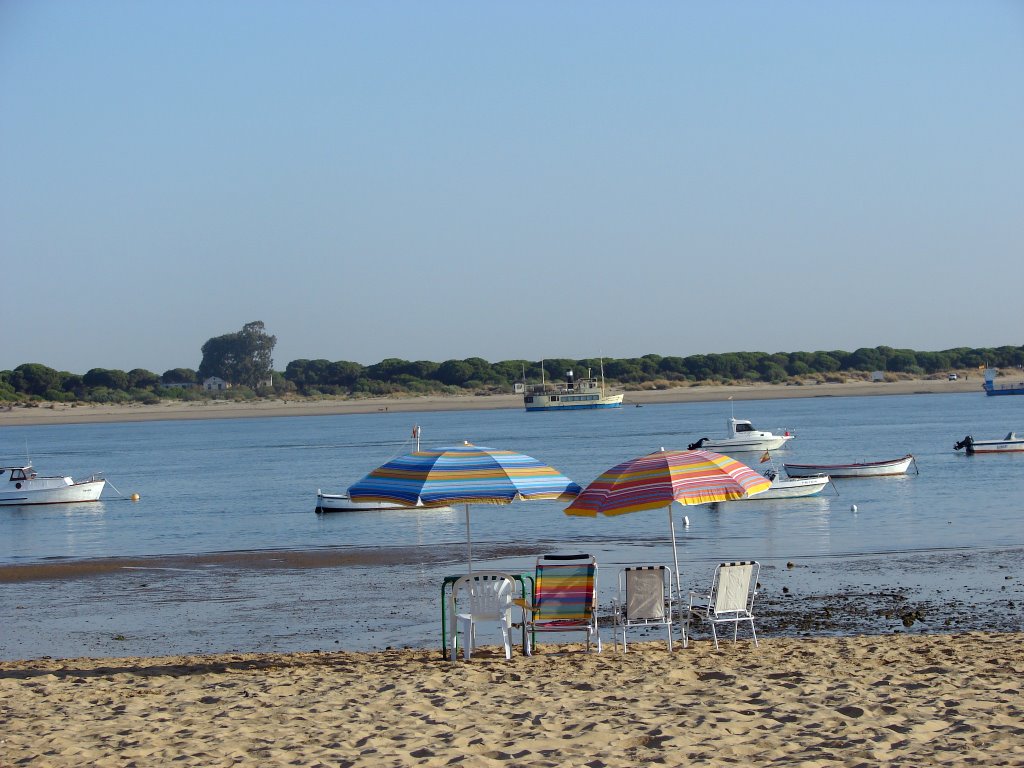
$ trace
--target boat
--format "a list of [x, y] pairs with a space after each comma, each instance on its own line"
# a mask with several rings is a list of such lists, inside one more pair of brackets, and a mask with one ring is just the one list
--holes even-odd
[[1015, 432], [1010, 431], [1003, 439], [981, 440], [974, 440], [972, 436], [968, 435], [961, 441], [954, 443], [954, 450], [965, 449], [967, 456], [979, 453], [1018, 452], [1024, 452], [1024, 437], [1017, 437]]
[[795, 437], [787, 431], [780, 435], [767, 431], [756, 430], [750, 421], [732, 417], [727, 420], [728, 435], [723, 438], [713, 439], [708, 437], [704, 437], [688, 446], [689, 450], [695, 450], [704, 449], [728, 454], [735, 452], [777, 450]]
[[794, 478], [803, 478], [824, 475], [828, 475], [832, 478], [845, 478], [901, 475], [907, 473], [909, 466], [913, 463], [916, 469], [916, 463], [913, 455], [908, 454], [901, 458], [881, 461], [826, 465], [820, 464], [799, 464], [787, 463], [783, 465], [787, 475]]
[[[407, 510], [413, 507], [391, 502], [353, 502], [347, 494], [336, 494], [324, 493], [318, 488], [317, 493], [316, 513], [368, 511]], [[422, 503], [418, 503], [416, 507], [423, 507]]]
[[[321, 489], [317, 489], [317, 497], [315, 510], [316, 514], [339, 512], [406, 510], [417, 507], [423, 507], [422, 501], [413, 507], [393, 502], [368, 501], [364, 502], [355, 502], [345, 493], [324, 493]], [[412, 436], [415, 451], [420, 451], [420, 443], [421, 429], [418, 425], [413, 427]], [[450, 507], [436, 507], [432, 509], [450, 510]]]
[[747, 497], [744, 500], [781, 499], [806, 497], [818, 494], [832, 481], [829, 475], [820, 475], [796, 478], [783, 476], [774, 469], [769, 469], [762, 474], [773, 482], [768, 489], [760, 493]]
[[983, 388], [987, 396], [1006, 395], [1024, 395], [1024, 381], [1014, 383], [996, 384], [995, 380], [997, 373], [997, 369], [990, 368], [985, 370]]
[[518, 384], [516, 388], [524, 394], [524, 408], [527, 412], [620, 408], [623, 400], [623, 393], [608, 394], [605, 389], [602, 362], [601, 381], [591, 376], [589, 369], [587, 378], [576, 379], [572, 370], [567, 372], [565, 382], [555, 383], [545, 382], [542, 364], [542, 383], [532, 385]]
[[26, 465], [0, 467], [0, 506], [13, 506], [90, 502], [99, 501], [106, 482], [99, 474], [94, 474], [83, 480], [76, 480], [67, 476], [39, 476], [30, 463]]

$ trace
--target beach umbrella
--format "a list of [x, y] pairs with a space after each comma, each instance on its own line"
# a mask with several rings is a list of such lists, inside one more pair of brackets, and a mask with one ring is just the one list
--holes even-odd
[[681, 584], [673, 516], [671, 506], [674, 501], [686, 506], [741, 499], [769, 489], [771, 481], [747, 466], [728, 456], [705, 450], [667, 451], [663, 448], [657, 452], [625, 461], [607, 470], [582, 491], [564, 511], [569, 515], [594, 517], [599, 514], [611, 516], [659, 508], [667, 508], [672, 542], [677, 594], [681, 598]]
[[467, 442], [462, 445], [417, 451], [390, 460], [350, 487], [347, 494], [354, 501], [380, 501], [395, 502], [419, 508], [429, 508], [461, 504], [465, 506], [468, 571], [472, 573], [470, 504], [504, 505], [519, 500], [566, 500], [574, 498], [581, 490], [580, 486], [553, 468], [526, 454], [474, 445]]

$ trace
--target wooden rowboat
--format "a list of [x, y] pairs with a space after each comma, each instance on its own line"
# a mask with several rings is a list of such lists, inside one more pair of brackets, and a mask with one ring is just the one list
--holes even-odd
[[914, 462], [915, 470], [917, 469], [913, 455], [908, 454], [902, 458], [883, 461], [825, 465], [819, 464], [784, 464], [786, 474], [792, 477], [812, 477], [820, 475], [827, 475], [833, 478], [867, 477], [897, 475], [906, 474], [910, 465]]

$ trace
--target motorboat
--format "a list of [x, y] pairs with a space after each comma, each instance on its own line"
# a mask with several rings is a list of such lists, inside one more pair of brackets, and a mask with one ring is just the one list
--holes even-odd
[[768, 489], [752, 496], [747, 497], [743, 500], [779, 499], [796, 498], [818, 495], [831, 481], [830, 475], [820, 475], [795, 478], [785, 476], [770, 468], [762, 474], [773, 482]]
[[1015, 432], [1010, 431], [1003, 439], [981, 440], [974, 440], [972, 436], [968, 435], [961, 441], [954, 443], [954, 450], [965, 449], [967, 456], [979, 453], [1018, 452], [1024, 452], [1024, 437], [1017, 437]]
[[20, 466], [0, 467], [0, 506], [13, 506], [90, 502], [99, 501], [106, 482], [98, 473], [80, 481], [67, 476], [39, 476], [31, 464]]
[[[395, 510], [405, 510], [423, 506], [422, 501], [414, 506], [405, 505], [393, 502], [373, 501], [355, 502], [345, 493], [324, 493], [321, 489], [317, 489], [317, 497], [315, 510], [316, 514], [339, 512], [378, 511]], [[414, 442], [414, 451], [420, 451], [420, 443], [421, 429], [417, 424], [412, 431], [412, 438]], [[433, 508], [446, 510], [450, 507], [437, 508]]]
[[576, 379], [572, 370], [568, 371], [564, 382], [556, 383], [545, 382], [542, 365], [542, 383], [529, 385], [524, 382], [516, 385], [517, 391], [523, 393], [525, 410], [530, 412], [620, 408], [624, 395], [620, 393], [608, 394], [605, 388], [602, 363], [602, 371], [600, 380], [592, 376], [588, 369], [588, 377]]
[[783, 465], [787, 475], [792, 478], [804, 478], [825, 475], [835, 478], [845, 478], [899, 475], [906, 474], [911, 463], [918, 469], [913, 455], [908, 454], [901, 458], [881, 461], [840, 464], [801, 464], [787, 463]]
[[705, 449], [727, 454], [736, 452], [777, 450], [795, 437], [788, 430], [781, 434], [775, 434], [769, 431], [762, 431], [755, 429], [750, 420], [738, 419], [732, 417], [727, 420], [727, 437], [714, 439], [705, 436], [687, 447], [691, 450]]

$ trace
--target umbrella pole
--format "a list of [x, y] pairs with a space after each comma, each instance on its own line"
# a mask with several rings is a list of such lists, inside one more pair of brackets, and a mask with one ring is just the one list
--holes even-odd
[[[674, 521], [671, 503], [667, 506], [672, 542], [673, 556], [675, 572], [676, 592], [676, 604], [678, 608], [679, 614], [680, 627], [682, 632], [682, 613], [683, 609], [681, 603], [682, 599], [681, 580], [675, 534]], [[683, 646], [686, 647], [687, 643], [687, 639], [684, 631], [683, 638]]]
[[469, 503], [465, 503], [465, 522], [467, 541], [467, 555], [468, 575], [472, 576], [472, 565], [471, 544], [470, 521]]

